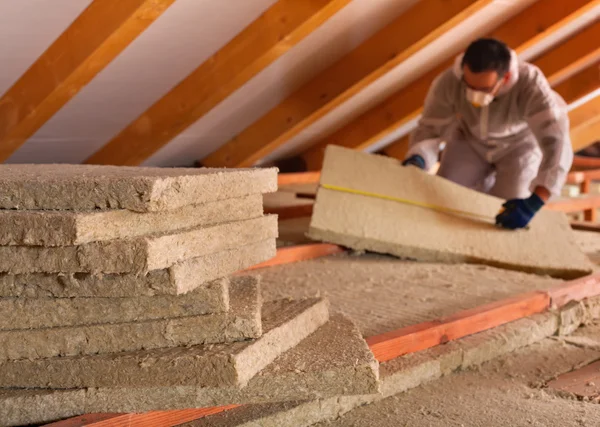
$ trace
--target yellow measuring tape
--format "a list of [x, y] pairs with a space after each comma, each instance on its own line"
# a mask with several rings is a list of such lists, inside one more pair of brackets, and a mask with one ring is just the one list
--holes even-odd
[[326, 184], [321, 184], [320, 187], [330, 190], [354, 194], [381, 199], [393, 201], [401, 203], [420, 207], [441, 212], [471, 217], [487, 221], [494, 221], [496, 220], [488, 216], [465, 211], [450, 208], [438, 205], [421, 202], [375, 193]]

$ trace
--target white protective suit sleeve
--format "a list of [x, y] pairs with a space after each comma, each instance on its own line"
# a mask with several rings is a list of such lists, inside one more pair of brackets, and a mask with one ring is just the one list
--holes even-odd
[[406, 156], [408, 158], [414, 155], [419, 155], [425, 160], [425, 169], [428, 170], [436, 164], [438, 160], [442, 135], [448, 127], [455, 119], [455, 98], [449, 89], [455, 86], [455, 84], [449, 84], [448, 79], [456, 80], [452, 70], [448, 70], [436, 78], [430, 87], [425, 100], [422, 116], [419, 120], [417, 127], [410, 135], [409, 149]]
[[538, 186], [544, 187], [554, 196], [559, 195], [565, 182], [573, 161], [573, 155], [569, 132], [569, 118], [566, 104], [558, 94], [552, 90], [547, 80], [539, 69], [533, 68], [533, 79], [526, 87], [523, 92], [524, 116], [538, 143], [543, 155], [537, 176], [532, 182], [530, 190], [532, 191]]

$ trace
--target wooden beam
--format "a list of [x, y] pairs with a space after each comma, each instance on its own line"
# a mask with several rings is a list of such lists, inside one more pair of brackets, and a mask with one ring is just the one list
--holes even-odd
[[[322, 243], [318, 243], [314, 244], [309, 244], [278, 248], [277, 255], [272, 259], [252, 267], [244, 271], [249, 271], [257, 269], [296, 262], [322, 257], [345, 252], [345, 249], [337, 245]], [[243, 274], [244, 272], [239, 273]]]
[[[564, 62], [565, 67], [561, 68], [557, 65], [560, 58], [553, 50], [533, 63], [541, 66], [542, 71], [546, 72], [545, 66], [549, 67], [548, 69], [552, 73], [553, 79], [551, 83], [558, 81], [561, 83], [554, 85], [554, 90], [561, 95], [567, 104], [571, 104], [586, 95], [600, 88], [600, 73], [599, 62], [588, 64], [588, 60], [592, 57], [587, 56], [586, 63], [587, 67], [571, 75], [570, 77], [563, 81], [560, 79], [565, 75], [576, 71], [568, 62]], [[400, 160], [404, 159], [409, 147], [409, 135], [407, 134], [395, 142], [384, 148], [382, 152], [387, 155]], [[559, 52], [564, 52], [565, 47], [572, 47], [573, 51], [582, 52], [572, 45], [574, 39], [571, 39], [557, 48]], [[422, 107], [418, 107], [418, 114], [422, 112]], [[594, 30], [598, 27], [594, 25]], [[582, 61], [578, 62], [581, 66]]]
[[409, 149], [410, 143], [410, 133], [405, 135], [398, 140], [389, 145], [381, 150], [381, 154], [382, 153], [390, 157], [392, 157], [402, 161], [405, 159]]
[[555, 393], [559, 392], [563, 395], [576, 396], [585, 401], [597, 403], [600, 399], [600, 360], [588, 365], [563, 374], [548, 382], [547, 388], [554, 391]]
[[571, 140], [574, 151], [578, 151], [585, 148], [594, 143], [600, 141], [600, 116], [593, 121], [588, 122], [584, 125], [576, 129], [571, 132]]
[[600, 169], [600, 158], [596, 157], [577, 156], [575, 155], [573, 161], [573, 168], [578, 170], [595, 169]]
[[139, 165], [175, 137], [214, 108], [218, 104], [297, 44], [342, 8], [348, 4], [351, 0], [279, 0], [262, 15], [216, 53], [196, 69], [162, 98], [153, 105], [98, 151], [85, 161], [91, 164]]
[[600, 45], [597, 40], [600, 40], [600, 21], [585, 28], [559, 45], [537, 59], [533, 63], [541, 69], [552, 86], [554, 86], [597, 61], [600, 56]]
[[600, 63], [596, 62], [564, 81], [554, 87], [554, 90], [562, 96], [568, 104], [570, 104], [591, 93], [600, 88]]
[[550, 303], [550, 297], [544, 292], [532, 292], [460, 312], [448, 317], [403, 328], [368, 338], [366, 341], [379, 362], [385, 362], [403, 355], [419, 351], [486, 330], [528, 316], [546, 311]]
[[302, 172], [300, 173], [283, 173], [278, 174], [278, 186], [280, 187], [285, 185], [302, 184], [309, 184], [318, 183], [320, 179], [320, 172]]
[[44, 427], [170, 427], [196, 420], [228, 410], [238, 407], [240, 405], [229, 405], [217, 407], [166, 411], [155, 411], [137, 414], [88, 414], [48, 424]]
[[572, 221], [571, 220], [570, 225], [573, 230], [584, 231], [589, 231], [596, 232], [600, 233], [600, 224], [598, 223], [594, 223], [587, 221]]
[[264, 214], [274, 214], [278, 215], [278, 220], [283, 220], [296, 218], [309, 217], [312, 215], [313, 209], [313, 204], [307, 204], [303, 205], [282, 206], [278, 207], [264, 207]]
[[[369, 147], [407, 123], [419, 117], [425, 97], [434, 79], [452, 65], [455, 56], [460, 50], [449, 50], [447, 60], [415, 81], [411, 83], [330, 136], [316, 144], [304, 153], [303, 157], [309, 170], [318, 170], [321, 166], [325, 148], [328, 144], [333, 144], [361, 150]], [[579, 0], [566, 2], [562, 0], [543, 0], [535, 3], [488, 35], [503, 40], [518, 52], [524, 51], [549, 35], [571, 23], [600, 4], [600, 0]]]
[[63, 106], [71, 99], [165, 11], [175, 0], [103, 0], [92, 2], [0, 99], [0, 161], [5, 161], [29, 138], [38, 130]]
[[600, 295], [600, 273], [597, 273], [578, 279], [566, 282], [549, 290], [548, 291], [551, 301], [552, 308], [560, 308], [572, 301], [582, 301], [583, 299]]
[[576, 197], [559, 198], [551, 201], [545, 206], [545, 209], [570, 213], [579, 212], [591, 209], [600, 209], [600, 195], [587, 194]]
[[202, 161], [205, 166], [219, 167], [223, 166], [234, 167], [251, 166], [258, 160], [269, 154], [306, 128], [318, 120], [433, 41], [437, 39], [453, 27], [491, 2], [490, 0], [421, 0], [387, 26], [293, 94], [253, 124]]

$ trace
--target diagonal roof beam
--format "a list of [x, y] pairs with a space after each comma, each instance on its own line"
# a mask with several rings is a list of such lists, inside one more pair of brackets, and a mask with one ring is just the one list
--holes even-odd
[[560, 94], [565, 100], [567, 104], [571, 104], [576, 101], [593, 92], [600, 89], [600, 63], [598, 60], [596, 63], [592, 64], [587, 67], [563, 82], [554, 86], [554, 90]]
[[[600, 96], [595, 96], [594, 98], [575, 108], [569, 112], [569, 116], [572, 132], [600, 118]], [[600, 134], [595, 137], [600, 139]]]
[[571, 111], [569, 115], [571, 120], [571, 140], [574, 152], [576, 152], [600, 140], [600, 95]]
[[[533, 62], [545, 73], [554, 89], [565, 99], [566, 103], [570, 104], [592, 92], [600, 88], [600, 70], [597, 63], [589, 64], [592, 59], [597, 61], [600, 56], [600, 48], [595, 40], [600, 40], [600, 23], [596, 23], [543, 55]], [[407, 134], [381, 151], [388, 156], [403, 160], [409, 148], [409, 135]], [[587, 68], [577, 71], [579, 67], [587, 64]], [[561, 80], [570, 75], [565, 81]], [[573, 71], [577, 74], [572, 75]]]
[[[86, 161], [93, 164], [139, 165], [260, 72], [288, 51], [350, 2], [352, 0], [312, 0], [308, 1], [288, 0], [279, 0], [263, 14], [194, 71]], [[143, 124], [152, 123], [151, 127]]]
[[237, 167], [251, 166], [258, 160], [269, 154], [313, 123], [376, 80], [466, 18], [489, 4], [492, 0], [420, 0], [394, 21], [294, 93], [280, 104], [202, 161], [203, 165], [216, 167], [220, 166]]
[[599, 141], [600, 129], [600, 116], [594, 120], [587, 123], [579, 128], [575, 129], [571, 132], [571, 140], [574, 152], [576, 152], [585, 148]]
[[0, 99], [0, 161], [5, 161], [30, 137], [48, 121], [55, 113], [71, 99], [165, 11], [176, 0], [104, 0], [92, 2]]
[[[367, 148], [404, 125], [419, 117], [426, 94], [433, 80], [442, 72], [452, 65], [454, 57], [460, 50], [449, 52], [448, 60], [388, 98], [324, 140], [317, 143], [302, 155], [310, 171], [320, 169], [325, 148], [329, 143], [362, 150]], [[562, 0], [543, 0], [535, 3], [488, 35], [505, 41], [508, 45], [516, 48], [517, 52], [522, 52], [554, 32], [577, 19], [600, 4], [600, 0], [575, 0], [566, 2]]]

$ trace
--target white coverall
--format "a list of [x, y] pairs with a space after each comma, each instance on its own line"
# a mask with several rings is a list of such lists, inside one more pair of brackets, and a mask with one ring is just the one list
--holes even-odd
[[573, 156], [569, 133], [569, 121], [566, 103], [551, 87], [539, 68], [520, 60], [515, 52], [511, 50], [510, 78], [500, 89], [490, 106], [478, 108], [468, 102], [465, 95], [466, 87], [461, 66], [462, 55], [456, 58], [454, 66], [435, 79], [426, 98], [423, 113], [416, 130], [412, 133], [407, 158], [413, 155], [420, 155], [425, 161], [425, 168], [430, 169], [437, 161], [442, 140], [447, 143], [442, 155], [438, 175], [464, 186], [491, 194], [504, 199], [527, 198], [537, 186], [545, 187], [554, 196], [560, 193], [573, 160]]

